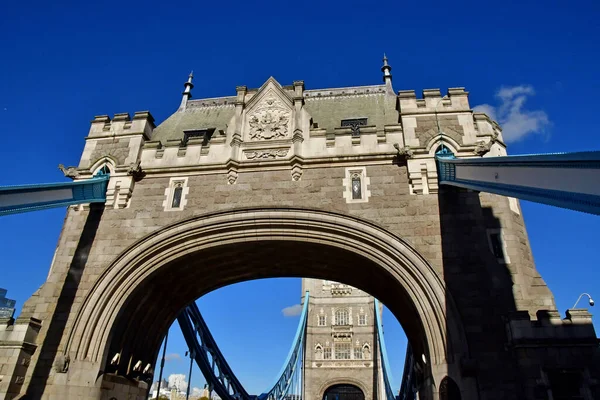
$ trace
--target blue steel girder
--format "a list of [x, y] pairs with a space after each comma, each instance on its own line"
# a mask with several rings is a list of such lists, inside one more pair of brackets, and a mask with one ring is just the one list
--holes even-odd
[[381, 355], [382, 363], [382, 369], [384, 384], [385, 396], [386, 400], [397, 400], [391, 387], [390, 380], [390, 376], [391, 370], [389, 364], [383, 333], [383, 330], [381, 316], [379, 310], [379, 302], [376, 298], [374, 301], [374, 311], [376, 322], [377, 338]]
[[195, 303], [191, 303], [177, 318], [188, 347], [193, 353], [195, 361], [206, 379], [212, 386], [213, 390], [224, 400], [234, 399], [243, 400], [252, 400], [257, 397], [249, 395], [236, 377], [220, 351], [205, 322], [200, 313], [199, 309]]
[[281, 371], [271, 389], [259, 396], [249, 395], [234, 374], [219, 349], [195, 303], [190, 304], [177, 318], [187, 344], [205, 378], [211, 385], [214, 391], [224, 400], [236, 399], [241, 400], [283, 400], [289, 392], [295, 378], [302, 373], [302, 367], [309, 299], [308, 292], [306, 292], [303, 309], [292, 347]]
[[109, 174], [98, 174], [94, 178], [70, 182], [60, 183], [38, 184], [0, 187], [0, 216], [5, 215], [34, 211], [85, 203], [104, 203], [106, 200], [106, 192], [109, 178]]
[[302, 366], [304, 354], [306, 331], [306, 327], [308, 316], [309, 292], [305, 292], [303, 307], [297, 329], [292, 346], [277, 379], [270, 390], [258, 396], [258, 400], [282, 400], [289, 397], [290, 388], [297, 373], [302, 375]]
[[464, 158], [458, 159], [451, 156], [436, 156], [440, 185], [447, 185], [507, 196], [579, 211], [600, 215], [600, 151], [588, 152], [497, 157], [473, 158]]

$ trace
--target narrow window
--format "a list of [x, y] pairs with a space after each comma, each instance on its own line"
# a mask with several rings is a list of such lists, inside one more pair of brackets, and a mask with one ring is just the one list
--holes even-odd
[[360, 314], [359, 317], [359, 325], [365, 325], [367, 324], [366, 319], [366, 315], [364, 314]]
[[354, 358], [357, 359], [363, 359], [363, 352], [361, 347], [359, 346], [355, 347], [354, 348]]
[[352, 177], [351, 181], [352, 189], [352, 199], [354, 200], [363, 198], [362, 197], [362, 191], [361, 178], [359, 174], [353, 174]]
[[491, 233], [490, 235], [490, 239], [492, 247], [492, 251], [495, 257], [499, 259], [503, 259], [504, 257], [502, 242], [501, 238], [500, 233]]
[[350, 343], [336, 343], [335, 346], [335, 359], [343, 360], [347, 360], [351, 359], [351, 353]]
[[349, 313], [347, 309], [340, 309], [336, 311], [335, 316], [335, 324], [338, 325], [349, 325]]
[[326, 326], [326, 316], [324, 315], [319, 315], [318, 318], [318, 326]]
[[174, 189], [172, 203], [171, 207], [174, 208], [178, 208], [180, 207], [183, 189], [183, 183], [181, 182], [177, 182]]
[[323, 350], [323, 359], [328, 360], [330, 360], [332, 357], [331, 347], [325, 347]]

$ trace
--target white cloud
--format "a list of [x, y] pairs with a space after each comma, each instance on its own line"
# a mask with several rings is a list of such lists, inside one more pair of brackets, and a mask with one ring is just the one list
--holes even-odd
[[181, 360], [181, 356], [177, 353], [170, 353], [165, 355], [165, 361], [177, 361]]
[[503, 133], [503, 137], [506, 142], [517, 141], [530, 134], [542, 134], [550, 124], [548, 116], [543, 110], [528, 110], [524, 109], [524, 104], [529, 96], [533, 96], [535, 92], [532, 86], [528, 85], [521, 85], [512, 87], [503, 87], [496, 93], [496, 97], [500, 100], [500, 104], [496, 106], [485, 104], [474, 107], [475, 111], [486, 113], [489, 117], [496, 121], [501, 125]]
[[282, 310], [283, 315], [286, 317], [291, 317], [300, 315], [302, 311], [302, 305], [298, 304], [295, 305], [291, 306], [290, 306], [283, 309]]
[[197, 387], [193, 387], [192, 390], [192, 395], [198, 397], [202, 396], [204, 390]]

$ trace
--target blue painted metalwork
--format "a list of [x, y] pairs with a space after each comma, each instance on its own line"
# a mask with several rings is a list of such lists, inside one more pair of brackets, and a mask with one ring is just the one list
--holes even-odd
[[[503, 168], [503, 172], [510, 169], [526, 171], [531, 168], [577, 169], [586, 170], [598, 170], [597, 179], [586, 183], [586, 188], [597, 188], [600, 184], [600, 152], [589, 152], [533, 155], [460, 159], [440, 155], [436, 157], [440, 185], [447, 185], [523, 199], [569, 209], [600, 215], [600, 195], [582, 192], [554, 189], [550, 186], [560, 187], [561, 181], [552, 182], [552, 176], [543, 174], [543, 170], [540, 170], [540, 181], [549, 187], [538, 187], [512, 184], [505, 179], [504, 183], [480, 179], [467, 179], [457, 177], [457, 171], [462, 167]], [[498, 180], [498, 172], [494, 177]], [[513, 176], [519, 176], [516, 172]]]
[[187, 344], [193, 355], [196, 362], [208, 383], [212, 385], [214, 391], [224, 400], [234, 399], [243, 400], [253, 400], [257, 397], [249, 395], [236, 377], [220, 351], [205, 322], [200, 313], [199, 309], [195, 303], [190, 303], [178, 317], [177, 319]]
[[411, 347], [408, 343], [406, 351], [403, 376], [399, 394], [398, 400], [415, 400], [417, 392], [417, 387], [414, 355]]
[[308, 315], [309, 291], [305, 293], [303, 308], [294, 341], [286, 360], [277, 380], [269, 391], [258, 396], [258, 400], [270, 400], [299, 399], [303, 398], [302, 380], [306, 330]]
[[271, 389], [259, 396], [249, 395], [236, 377], [220, 351], [195, 303], [190, 304], [177, 318], [186, 342], [206, 380], [221, 399], [226, 400], [236, 399], [241, 400], [267, 400], [302, 399], [302, 376], [306, 330], [309, 296], [307, 291], [304, 298], [304, 304], [298, 327], [291, 350], [277, 379]]
[[391, 387], [390, 380], [390, 376], [391, 370], [389, 365], [387, 353], [383, 334], [383, 330], [380, 312], [379, 311], [379, 301], [375, 298], [374, 305], [374, 311], [376, 322], [377, 336], [382, 362], [382, 368], [384, 383], [385, 394], [387, 400], [397, 400]]
[[61, 183], [37, 184], [13, 186], [4, 186], [0, 187], [0, 216], [5, 215], [34, 211], [85, 203], [104, 203], [106, 200], [106, 192], [109, 179], [109, 174], [100, 173], [91, 179]]

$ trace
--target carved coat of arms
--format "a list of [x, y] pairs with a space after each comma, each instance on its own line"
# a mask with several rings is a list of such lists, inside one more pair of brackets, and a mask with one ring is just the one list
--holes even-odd
[[287, 136], [290, 117], [290, 111], [282, 105], [274, 97], [268, 97], [249, 117], [248, 123], [249, 125], [249, 138], [255, 140], [267, 140], [281, 138]]

